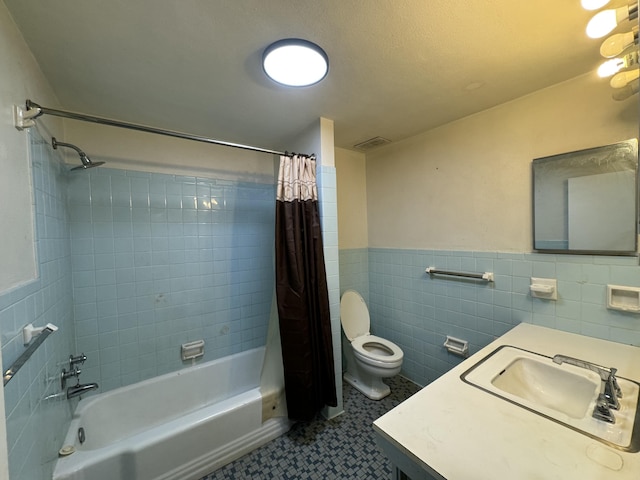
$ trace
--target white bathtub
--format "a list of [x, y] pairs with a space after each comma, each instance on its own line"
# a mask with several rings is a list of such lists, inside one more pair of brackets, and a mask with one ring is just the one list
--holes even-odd
[[[198, 479], [288, 431], [290, 424], [285, 417], [271, 418], [263, 423], [263, 401], [259, 388], [262, 365], [265, 349], [262, 347], [209, 362], [81, 400], [74, 414], [64, 445], [73, 445], [77, 451], [69, 456], [59, 458], [54, 469], [53, 480], [183, 480]], [[81, 445], [78, 439], [78, 430], [84, 428], [85, 440]], [[276, 406], [266, 407], [275, 410]]]

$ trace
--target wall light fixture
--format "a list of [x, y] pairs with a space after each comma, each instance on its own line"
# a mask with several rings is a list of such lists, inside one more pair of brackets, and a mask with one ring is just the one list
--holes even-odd
[[[624, 100], [640, 92], [639, 57], [640, 53], [638, 49], [638, 26], [634, 25], [631, 31], [612, 35], [603, 42], [600, 48], [600, 54], [604, 57], [609, 59], [600, 65], [596, 73], [602, 78], [611, 77], [610, 86], [615, 89], [612, 95], [613, 100]], [[603, 10], [594, 15], [587, 25], [586, 32], [590, 38], [599, 38], [603, 37], [615, 29], [621, 22], [638, 19], [638, 0], [620, 8]], [[588, 10], [597, 10], [607, 5], [610, 0], [581, 0], [582, 7]]]

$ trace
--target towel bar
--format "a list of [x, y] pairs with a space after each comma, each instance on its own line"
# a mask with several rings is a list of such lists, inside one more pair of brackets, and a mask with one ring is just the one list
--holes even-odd
[[451, 271], [438, 269], [434, 267], [427, 267], [425, 272], [430, 275], [442, 275], [460, 277], [481, 280], [487, 282], [494, 282], [494, 276], [492, 272], [476, 273]]
[[24, 328], [24, 338], [30, 342], [32, 337], [36, 335], [35, 339], [10, 367], [3, 373], [3, 386], [6, 386], [8, 383], [22, 367], [42, 343], [49, 335], [58, 329], [56, 326], [49, 323], [45, 327], [35, 328], [30, 324]]

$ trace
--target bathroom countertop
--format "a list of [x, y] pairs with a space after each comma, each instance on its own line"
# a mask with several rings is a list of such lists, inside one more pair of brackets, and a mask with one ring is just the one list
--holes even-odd
[[511, 345], [551, 356], [558, 353], [617, 368], [618, 376], [640, 382], [640, 348], [592, 338], [528, 324], [520, 324], [374, 422], [374, 429], [384, 442], [389, 444], [407, 458], [422, 471], [435, 472], [448, 480], [577, 479], [640, 479], [640, 453], [630, 453], [613, 448], [494, 396], [463, 382], [459, 376], [476, 363], [501, 345]]

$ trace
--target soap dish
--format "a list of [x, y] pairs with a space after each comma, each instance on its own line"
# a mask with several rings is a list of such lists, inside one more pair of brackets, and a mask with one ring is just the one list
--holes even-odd
[[634, 287], [614, 285], [607, 285], [607, 308], [628, 312], [640, 313], [640, 287]]

